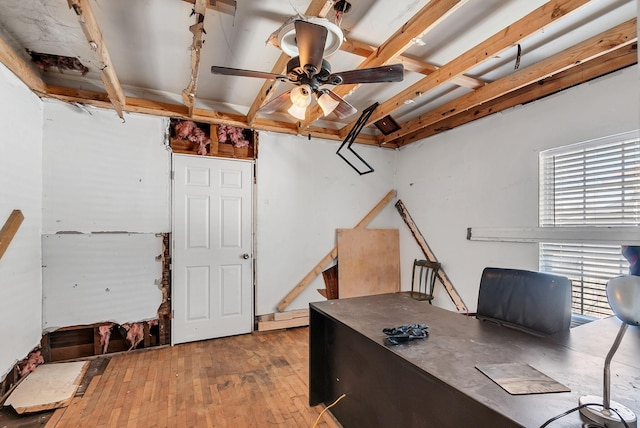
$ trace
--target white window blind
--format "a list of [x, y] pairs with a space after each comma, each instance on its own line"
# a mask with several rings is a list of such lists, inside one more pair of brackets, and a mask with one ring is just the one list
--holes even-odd
[[[539, 219], [540, 227], [567, 227], [638, 226], [640, 222], [640, 139], [638, 131], [627, 133], [547, 151], [540, 153], [540, 184]], [[620, 246], [585, 243], [540, 243], [540, 270], [566, 276], [572, 281], [573, 289], [572, 307], [574, 313], [598, 317], [607, 316], [613, 314], [606, 299], [605, 286], [607, 281], [614, 276], [628, 273], [628, 263], [622, 255]]]

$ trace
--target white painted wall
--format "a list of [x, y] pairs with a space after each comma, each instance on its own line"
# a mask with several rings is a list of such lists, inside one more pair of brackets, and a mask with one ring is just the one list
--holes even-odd
[[164, 143], [164, 135], [167, 124], [165, 119], [146, 115], [126, 114], [124, 124], [114, 111], [88, 107], [83, 108], [53, 100], [44, 100], [44, 198], [43, 233], [56, 233], [60, 231], [93, 232], [113, 231], [157, 233], [170, 231], [170, 154]]
[[[124, 124], [114, 111], [88, 107], [82, 108], [52, 100], [44, 101], [43, 219], [44, 272], [43, 329], [49, 330], [65, 326], [89, 324], [104, 321], [133, 322], [154, 318], [162, 297], [157, 283], [161, 278], [161, 263], [155, 259], [161, 252], [161, 240], [153, 234], [170, 231], [170, 153], [165, 144], [166, 119], [127, 113]], [[64, 234], [57, 237], [51, 234], [80, 231], [83, 235]]]
[[[393, 188], [395, 155], [394, 151], [372, 147], [356, 146], [355, 150], [376, 170], [372, 173], [360, 176], [335, 153], [341, 143], [261, 132], [257, 164], [256, 209], [257, 226], [256, 279], [256, 314], [260, 315], [275, 312], [275, 307], [288, 293], [336, 244], [335, 229], [340, 228], [352, 228]], [[307, 308], [309, 302], [325, 300], [316, 290], [325, 287], [321, 274], [291, 303], [287, 310]], [[392, 201], [374, 220], [369, 227], [385, 228], [398, 227], [396, 210]]]
[[[536, 227], [538, 223], [538, 155], [540, 151], [635, 129], [640, 126], [638, 67], [634, 66], [530, 104], [513, 108], [408, 146], [399, 152], [397, 183], [399, 195], [468, 307], [472, 311], [476, 309], [478, 287], [483, 268], [489, 266], [538, 270], [538, 244], [466, 241], [467, 227]], [[421, 257], [421, 253], [406, 228], [401, 228], [401, 260]], [[444, 289], [438, 284], [435, 305], [454, 308]]]
[[0, 344], [0, 381], [4, 379], [15, 363], [23, 358], [41, 341], [41, 250], [40, 241], [42, 218], [42, 102], [2, 64], [0, 64], [0, 194], [0, 228], [14, 209], [20, 209], [24, 216], [24, 220], [0, 262]]

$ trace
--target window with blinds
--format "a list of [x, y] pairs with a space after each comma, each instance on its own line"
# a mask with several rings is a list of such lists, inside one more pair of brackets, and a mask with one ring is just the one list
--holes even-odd
[[[541, 152], [540, 157], [540, 182], [539, 221], [540, 227], [603, 226], [638, 226], [640, 222], [640, 139], [638, 131], [627, 133]], [[572, 281], [573, 289], [572, 307], [574, 313], [601, 318], [613, 314], [606, 299], [605, 286], [607, 281], [614, 276], [628, 273], [629, 264], [622, 255], [620, 246], [606, 245], [595, 245], [585, 243], [540, 243], [540, 270], [567, 276]]]

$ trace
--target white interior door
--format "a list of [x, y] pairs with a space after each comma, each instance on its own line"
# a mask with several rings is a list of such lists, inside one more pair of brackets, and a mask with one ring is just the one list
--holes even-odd
[[252, 163], [248, 162], [189, 155], [173, 155], [173, 210], [172, 299], [173, 303], [172, 340], [174, 344], [252, 332], [253, 323], [252, 194]]

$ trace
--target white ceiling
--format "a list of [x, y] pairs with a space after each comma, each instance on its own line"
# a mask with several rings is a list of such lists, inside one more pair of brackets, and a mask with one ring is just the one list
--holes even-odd
[[[193, 36], [188, 27], [194, 23], [193, 5], [183, 0], [89, 0], [117, 75], [127, 96], [182, 105], [181, 93], [189, 83], [191, 75], [191, 45]], [[209, 9], [205, 16], [205, 33], [198, 74], [196, 107], [223, 113], [246, 115], [264, 83], [263, 79], [210, 74], [209, 68], [213, 65], [269, 72], [282, 52], [265, 41], [291, 16], [305, 13], [310, 0], [238, 0], [235, 16]], [[40, 75], [46, 84], [105, 93], [100, 76], [98, 61], [79, 25], [77, 16], [64, 0], [1, 0], [0, 5], [0, 36], [27, 60], [25, 50], [76, 57], [91, 70], [84, 78], [79, 72], [50, 70]], [[403, 55], [437, 66], [443, 66], [470, 49], [545, 4], [546, 0], [468, 0], [405, 51]], [[519, 69], [523, 69], [576, 44], [637, 16], [636, 0], [595, 0], [521, 41], [522, 54]], [[347, 40], [362, 42], [376, 48], [384, 43], [430, 1], [426, 0], [350, 0], [351, 10], [338, 21], [333, 9], [326, 18], [340, 25]], [[472, 91], [449, 83], [416, 97], [393, 112], [393, 116], [400, 124]], [[425, 76], [406, 69], [403, 83], [365, 84], [346, 99], [360, 111], [375, 102], [384, 102]], [[513, 46], [464, 73], [488, 83], [513, 73], [518, 47]], [[356, 68], [365, 58], [340, 50], [328, 59], [334, 72]], [[332, 115], [312, 125], [338, 130], [356, 119], [357, 115], [341, 121]], [[295, 119], [284, 113], [276, 113], [265, 118], [285, 123], [294, 123]], [[292, 86], [283, 82], [276, 89], [276, 95]], [[379, 133], [371, 126], [367, 132]]]

